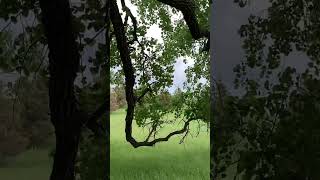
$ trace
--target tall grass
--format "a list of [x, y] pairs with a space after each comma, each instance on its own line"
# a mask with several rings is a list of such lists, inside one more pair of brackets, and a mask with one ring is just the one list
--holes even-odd
[[[125, 140], [124, 126], [125, 110], [119, 110], [111, 114], [111, 161], [111, 180], [209, 180], [209, 161], [210, 157], [209, 148], [209, 133], [206, 128], [201, 128], [199, 135], [195, 137], [189, 136], [186, 139], [183, 144], [179, 144], [182, 135], [174, 137], [167, 142], [165, 142], [158, 144], [154, 147], [142, 147], [135, 149]], [[134, 123], [133, 131], [136, 138], [142, 140], [147, 134], [147, 130], [137, 127]], [[175, 129], [180, 129], [183, 124], [176, 124], [161, 131], [161, 135], [165, 135]], [[196, 134], [198, 125], [196, 122], [190, 125], [194, 135]]]
[[[174, 137], [167, 142], [158, 144], [154, 147], [142, 147], [135, 149], [125, 140], [124, 127], [125, 110], [119, 110], [111, 114], [111, 175], [111, 180], [209, 180], [209, 135], [205, 128], [201, 129], [200, 134], [196, 137], [188, 136], [183, 144], [179, 144], [181, 136]], [[48, 156], [49, 149], [37, 149], [35, 150], [30, 150], [21, 154], [15, 158], [11, 160], [7, 166], [0, 168], [0, 180], [44, 180], [49, 179], [52, 163]], [[134, 125], [134, 136], [141, 140], [148, 133]], [[174, 129], [181, 128], [177, 124], [173, 126], [162, 130], [161, 134], [164, 135], [170, 132]], [[198, 126], [197, 124], [191, 124], [191, 127], [196, 131]]]

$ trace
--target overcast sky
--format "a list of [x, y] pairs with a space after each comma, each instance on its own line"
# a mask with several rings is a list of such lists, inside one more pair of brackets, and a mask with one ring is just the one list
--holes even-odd
[[[188, 66], [193, 64], [193, 60], [191, 60], [187, 61], [187, 65], [183, 63], [182, 59], [177, 59], [177, 61], [175, 64], [175, 70], [174, 75], [173, 86], [169, 88], [169, 91], [172, 92], [178, 87], [182, 88], [184, 84], [182, 83], [186, 81], [186, 76], [184, 72], [185, 70]], [[159, 40], [160, 42], [162, 41], [160, 28], [156, 25], [150, 27], [147, 32], [146, 36], [155, 38]], [[82, 61], [85, 63], [90, 56], [94, 56], [95, 52], [95, 47], [91, 47], [89, 46], [84, 49], [84, 51], [82, 54]], [[14, 34], [18, 34], [21, 30], [21, 23], [16, 23], [18, 24], [11, 24], [6, 30]], [[127, 5], [135, 16], [138, 16], [137, 11], [137, 7], [133, 6], [129, 1], [126, 1]], [[12, 80], [13, 75], [11, 74], [6, 74], [0, 73], [0, 79], [7, 81], [8, 80]], [[4, 21], [0, 19], [0, 29], [6, 25]], [[96, 39], [104, 39], [103, 34], [103, 33]], [[118, 1], [119, 6], [121, 6], [121, 4], [119, 0]], [[91, 38], [90, 34], [93, 36], [94, 34], [88, 33]], [[24, 23], [28, 23], [28, 22], [24, 20]], [[90, 80], [90, 77], [88, 77], [88, 80]], [[75, 0], [72, 2], [74, 3], [76, 1]], [[89, 75], [88, 71], [86, 74]], [[78, 81], [80, 80], [79, 78]]]
[[[266, 16], [267, 15], [265, 10], [268, 6], [268, 0], [251, 1], [252, 3], [248, 6], [244, 8], [240, 8], [233, 0], [218, 0], [213, 3], [211, 23], [212, 28], [211, 33], [212, 56], [211, 71], [215, 79], [220, 80], [226, 85], [228, 89], [231, 93], [235, 93], [233, 86], [234, 75], [233, 71], [233, 67], [239, 63], [244, 57], [244, 53], [241, 47], [242, 43], [238, 32], [239, 29], [242, 24], [246, 24], [249, 16], [251, 14], [262, 16]], [[287, 66], [287, 65], [295, 67], [298, 71], [302, 71], [306, 67], [308, 58], [304, 53], [299, 52], [293, 52], [288, 56], [282, 58], [282, 66]]]
[[[185, 71], [188, 67], [193, 65], [195, 60], [188, 58], [186, 64], [184, 63], [182, 58], [178, 58], [174, 66], [174, 70], [173, 86], [169, 88], [169, 92], [172, 93], [178, 88], [183, 88], [183, 84], [186, 80], [186, 76]], [[152, 37], [158, 40], [160, 41], [158, 42], [163, 42], [162, 38], [161, 37], [161, 30], [158, 25], [152, 25], [147, 31], [146, 37]], [[137, 7], [136, 7], [130, 3], [131, 2], [127, 0], [126, 3], [126, 4], [131, 10], [133, 15], [137, 17], [139, 17], [139, 15], [137, 12]], [[181, 17], [177, 15], [173, 15], [175, 16], [171, 17], [172, 19], [179, 18]], [[118, 0], [118, 5], [121, 6], [121, 4], [120, 0]]]
[[[241, 48], [241, 40], [237, 32], [241, 25], [247, 23], [247, 19], [251, 13], [252, 14], [265, 15], [263, 10], [268, 7], [267, 0], [257, 1], [250, 1], [253, 3], [244, 8], [241, 8], [231, 0], [219, 0], [213, 1], [212, 20], [211, 25], [213, 29], [211, 37], [212, 43], [211, 47], [213, 52], [212, 59], [212, 73], [216, 78], [222, 80], [227, 85], [230, 90], [232, 90], [234, 75], [232, 70], [234, 66], [238, 64], [244, 55], [243, 51]], [[186, 79], [184, 71], [188, 66], [193, 64], [193, 60], [189, 60], [185, 65], [181, 59], [176, 59], [173, 85], [170, 89], [171, 93], [178, 87], [182, 87]], [[306, 59], [308, 59], [305, 54], [294, 52], [287, 57], [282, 58], [284, 63], [293, 66], [299, 70], [303, 70], [306, 66], [307, 62]], [[161, 41], [161, 31], [158, 26], [155, 25], [150, 27], [146, 36], [155, 38]], [[95, 47], [86, 47], [83, 53], [83, 61], [87, 61], [88, 57], [94, 55], [95, 51]], [[16, 25], [10, 25], [7, 30], [14, 33], [21, 30], [21, 24], [17, 23]], [[135, 16], [138, 16], [136, 7], [132, 5], [127, 0], [127, 5], [132, 11]], [[8, 79], [9, 75], [0, 74], [0, 79]], [[4, 21], [0, 19], [0, 29], [6, 25]], [[102, 35], [99, 39], [103, 39]]]

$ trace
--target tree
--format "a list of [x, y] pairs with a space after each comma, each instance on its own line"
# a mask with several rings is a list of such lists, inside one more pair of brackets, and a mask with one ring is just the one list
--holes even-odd
[[115, 86], [115, 87], [111, 89], [110, 106], [111, 111], [113, 111], [121, 108], [125, 108], [126, 104], [124, 88], [123, 86]]
[[[214, 166], [213, 173], [215, 178], [221, 178], [226, 177], [226, 171], [230, 166], [235, 165], [236, 171], [233, 178], [250, 179], [316, 179], [320, 177], [316, 168], [320, 163], [317, 153], [319, 149], [318, 139], [319, 125], [318, 117], [319, 109], [319, 98], [316, 92], [319, 88], [319, 58], [318, 49], [319, 40], [317, 24], [319, 24], [319, 1], [280, 1], [274, 0], [267, 9], [268, 15], [264, 17], [252, 15], [248, 18], [248, 23], [241, 26], [239, 33], [243, 41], [243, 48], [245, 52], [245, 59], [233, 69], [236, 73], [235, 86], [242, 87], [246, 90], [246, 94], [240, 97], [230, 96], [223, 98], [224, 104], [224, 110], [217, 108], [213, 127], [215, 131], [213, 141], [215, 148], [213, 155]], [[294, 51], [298, 51], [306, 54], [309, 58], [308, 62], [309, 66], [303, 72], [299, 72], [293, 67], [280, 68], [281, 57], [287, 56]], [[259, 80], [247, 75], [250, 72], [255, 72], [259, 75]], [[238, 1], [243, 7], [247, 1]]]
[[[4, 27], [3, 31], [12, 24], [21, 23], [22, 31], [15, 36], [13, 42], [13, 58], [7, 60], [13, 64], [11, 70], [27, 76], [37, 74], [37, 68], [26, 67], [26, 62], [36, 62], [29, 58], [31, 48], [40, 47], [49, 49], [48, 62], [44, 61], [37, 62], [35, 67], [48, 66], [48, 69], [42, 68], [40, 75], [49, 77], [49, 96], [50, 118], [55, 129], [56, 145], [53, 168], [50, 180], [75, 179], [75, 162], [80, 138], [83, 131], [82, 127], [85, 125], [100, 137], [105, 137], [105, 130], [101, 131], [101, 115], [106, 114], [106, 129], [109, 129], [110, 85], [110, 67], [122, 65], [121, 71], [125, 78], [125, 87], [127, 106], [126, 130], [127, 140], [137, 147], [141, 145], [150, 145], [160, 141], [166, 140], [173, 135], [186, 132], [187, 126], [191, 120], [208, 119], [206, 115], [201, 114], [204, 110], [203, 105], [209, 108], [209, 100], [203, 101], [209, 94], [207, 83], [200, 83], [198, 79], [208, 77], [209, 72], [208, 68], [209, 60], [207, 52], [209, 47], [208, 1], [179, 0], [175, 1], [153, 0], [147, 1], [135, 1], [142, 18], [146, 23], [139, 22], [125, 5], [125, 1], [121, 1], [123, 11], [127, 16], [123, 22], [116, 0], [103, 2], [91, 0], [82, 1], [76, 4], [69, 4], [68, 0], [48, 1], [15, 1], [0, 1], [0, 7], [1, 11], [0, 15], [8, 24]], [[143, 98], [158, 93], [172, 84], [173, 63], [176, 58], [185, 56], [196, 58], [195, 66], [188, 70], [189, 84], [198, 84], [195, 86], [189, 85], [186, 94], [188, 101], [183, 107], [184, 112], [179, 116], [185, 116], [187, 120], [182, 131], [174, 131], [166, 138], [144, 143], [136, 142], [131, 135], [131, 130], [134, 114], [134, 109], [138, 101], [147, 101]], [[146, 29], [155, 18], [160, 16], [160, 22], [157, 22], [164, 31], [163, 37], [166, 44], [160, 44], [154, 40], [145, 38]], [[91, 96], [99, 95], [103, 102], [97, 109], [86, 104], [88, 99], [83, 97], [81, 93]], [[82, 53], [91, 46], [97, 49], [94, 55], [90, 56], [86, 63], [82, 63]], [[169, 19], [170, 15], [176, 12], [181, 12], [183, 16], [177, 23]], [[106, 84], [99, 82], [89, 82], [84, 74], [89, 72], [94, 79], [100, 79]], [[136, 84], [138, 88], [134, 89], [135, 81], [135, 75], [144, 77]], [[34, 24], [24, 23], [23, 19], [33, 19]], [[88, 93], [91, 88], [100, 92], [95, 95]], [[146, 9], [149, 13], [155, 11], [148, 17], [142, 9]], [[149, 83], [154, 80], [158, 81], [155, 83]], [[78, 80], [83, 84], [79, 86]], [[193, 91], [198, 96], [193, 96]], [[132, 24], [128, 24], [130, 18]]]
[[[120, 62], [117, 61], [113, 63], [116, 66], [121, 66], [123, 75], [125, 78], [125, 88], [127, 105], [126, 124], [126, 140], [135, 148], [142, 146], [152, 146], [159, 142], [166, 141], [172, 136], [177, 134], [186, 133], [190, 122], [194, 120], [205, 120], [205, 114], [197, 112], [200, 108], [204, 109], [199, 98], [209, 94], [208, 88], [204, 88], [198, 80], [202, 77], [207, 77], [209, 73], [208, 68], [208, 54], [202, 51], [207, 49], [209, 35], [208, 22], [209, 5], [207, 1], [155, 1], [151, 0], [146, 3], [145, 1], [137, 1], [133, 2], [138, 8], [139, 14], [143, 20], [138, 24], [137, 17], [134, 17], [130, 10], [126, 5], [125, 1], [121, 1], [121, 6], [125, 14], [125, 21], [122, 20], [116, 0], [111, 2], [110, 16], [114, 31], [118, 54], [113, 54], [114, 59], [120, 58]], [[135, 117], [137, 121], [141, 123], [146, 122], [145, 119], [151, 118], [154, 123], [149, 123], [154, 125], [161, 126], [161, 124], [154, 122], [159, 122], [162, 115], [168, 113], [168, 108], [163, 108], [163, 105], [155, 103], [158, 96], [168, 87], [172, 84], [173, 65], [176, 58], [188, 56], [197, 60], [195, 66], [189, 70], [189, 84], [193, 83], [194, 87], [190, 86], [185, 96], [190, 101], [185, 103], [181, 101], [177, 105], [175, 110], [185, 110], [176, 116], [185, 118], [185, 123], [182, 129], [173, 132], [162, 138], [149, 139], [150, 135], [156, 132], [156, 128], [151, 128], [152, 130], [145, 141], [139, 142], [132, 136], [132, 124]], [[159, 43], [154, 39], [145, 38], [146, 30], [150, 24], [158, 24], [162, 31], [162, 37], [164, 40], [164, 44]], [[170, 18], [171, 14], [181, 12], [184, 17], [175, 23]], [[192, 93], [198, 93], [200, 97], [192, 96]], [[153, 110], [148, 109], [149, 105], [154, 106]], [[191, 107], [198, 107], [198, 109], [191, 109]], [[129, 18], [132, 23], [128, 23]], [[209, 101], [205, 101], [207, 106]], [[140, 78], [136, 80], [135, 76]], [[194, 72], [196, 76], [192, 75]]]
[[[96, 121], [104, 112], [108, 111], [109, 103], [109, 99], [105, 100], [99, 108], [89, 114], [83, 112], [77, 104], [75, 92], [79, 90], [78, 86], [74, 87], [74, 80], [79, 69], [83, 72], [86, 68], [80, 64], [80, 52], [84, 47], [93, 42], [96, 37], [91, 38], [83, 38], [86, 28], [81, 20], [86, 21], [93, 17], [92, 11], [96, 8], [105, 9], [104, 7], [91, 3], [93, 1], [83, 2], [80, 7], [73, 5], [70, 7], [68, 1], [49, 2], [41, 1], [22, 1], [0, 1], [0, 8], [1, 10], [0, 17], [4, 19], [6, 24], [1, 30], [0, 35], [4, 34], [8, 27], [13, 26], [19, 23], [22, 27], [16, 29], [18, 34], [13, 36], [11, 41], [7, 41], [7, 49], [1, 48], [1, 55], [5, 52], [10, 55], [3, 59], [1, 56], [1, 69], [7, 72], [18, 73], [19, 76], [24, 76], [36, 78], [40, 75], [45, 77], [50, 76], [49, 91], [50, 111], [51, 121], [55, 128], [56, 138], [56, 146], [53, 169], [50, 179], [74, 179], [74, 172], [75, 158], [77, 153], [80, 133], [84, 124], [101, 137], [106, 137], [100, 126]], [[81, 16], [76, 18], [72, 18], [71, 10], [81, 9]], [[100, 28], [97, 24], [101, 23], [98, 16], [96, 21], [87, 25], [95, 28]], [[41, 56], [34, 56], [33, 50], [39, 50], [41, 46], [42, 51]], [[83, 4], [89, 4], [89, 10], [84, 13]], [[91, 61], [98, 59], [105, 58], [97, 53], [96, 58], [90, 58]], [[47, 50], [47, 46], [49, 49], [49, 62], [46, 62]], [[75, 41], [80, 36], [86, 43]], [[101, 71], [101, 76], [108, 76], [108, 67], [105, 74]], [[41, 20], [43, 20], [45, 34], [42, 28]], [[61, 21], [61, 29], [57, 28]], [[85, 84], [85, 76], [81, 80]], [[106, 96], [110, 97], [106, 94], [110, 91], [105, 91]], [[45, 68], [49, 65], [49, 71]], [[43, 38], [46, 34], [48, 38]], [[96, 68], [92, 70], [96, 73]], [[31, 24], [30, 20], [34, 21]], [[100, 19], [104, 22], [103, 18]]]
[[[48, 120], [48, 109], [47, 96], [48, 90], [46, 86], [46, 78], [44, 77], [32, 79], [25, 75], [28, 70], [22, 70], [22, 68], [18, 69], [20, 73], [16, 80], [13, 74], [6, 74], [6, 72], [11, 72], [15, 67], [15, 63], [11, 41], [12, 35], [6, 32], [1, 34], [1, 45], [2, 51], [0, 55], [2, 64], [0, 65], [1, 73], [8, 75], [8, 78], [4, 78], [4, 81], [1, 81], [1, 102], [2, 100], [1, 109], [1, 132], [0, 136], [1, 140], [1, 155], [5, 162], [6, 156], [15, 156], [20, 153], [31, 147], [36, 147], [43, 146], [51, 140], [52, 129]], [[31, 69], [38, 65], [38, 61], [41, 61], [40, 54], [40, 51], [36, 48], [29, 50], [30, 54], [25, 56], [25, 60], [35, 58], [34, 62], [26, 64], [25, 69]], [[40, 99], [35, 99], [36, 96]]]
[[[49, 100], [51, 115], [51, 120], [55, 128], [56, 138], [56, 148], [54, 157], [54, 161], [52, 173], [50, 179], [75, 179], [75, 162], [81, 130], [81, 126], [85, 124], [92, 129], [96, 127], [96, 119], [100, 117], [108, 108], [108, 103], [104, 103], [91, 117], [80, 111], [76, 104], [76, 98], [74, 94], [74, 83], [80, 63], [78, 48], [75, 39], [76, 34], [73, 29], [71, 16], [71, 12], [68, 1], [62, 0], [53, 2], [40, 1], [40, 6], [42, 11], [43, 21], [48, 42], [49, 51], [49, 72], [50, 76], [49, 85]], [[60, 28], [54, 28], [59, 24]]]

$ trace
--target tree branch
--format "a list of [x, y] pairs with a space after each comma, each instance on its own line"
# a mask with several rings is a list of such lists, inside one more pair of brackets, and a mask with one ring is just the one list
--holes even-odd
[[[126, 84], [125, 88], [127, 105], [128, 105], [126, 117], [125, 119], [126, 123], [125, 127], [126, 139], [132, 146], [136, 148], [143, 146], [152, 146], [159, 142], [168, 141], [172, 136], [176, 135], [181, 134], [187, 131], [190, 122], [197, 119], [190, 119], [186, 121], [182, 129], [169, 133], [166, 137], [160, 138], [155, 139], [151, 141], [146, 141], [140, 142], [136, 141], [132, 134], [132, 124], [134, 116], [135, 99], [134, 93], [134, 89], [133, 89], [135, 81], [133, 65], [130, 57], [130, 53], [128, 43], [126, 38], [124, 25], [120, 14], [116, 0], [112, 0], [111, 3], [110, 13], [111, 21], [115, 30], [116, 28], [115, 34], [117, 43], [117, 47], [120, 52], [120, 56], [123, 67], [125, 78], [125, 84]], [[149, 90], [146, 90], [140, 98], [144, 96]]]
[[126, 0], [121, 0], [121, 3], [123, 11], [127, 12], [126, 13], [126, 20], [127, 22], [127, 18], [130, 17], [131, 20], [134, 28], [133, 31], [133, 40], [128, 43], [131, 44], [135, 41], [137, 41], [139, 44], [137, 34], [137, 21], [135, 17], [132, 13], [130, 9], [126, 6], [125, 1]]
[[182, 129], [175, 131], [172, 132], [167, 135], [166, 137], [160, 138], [155, 139], [152, 141], [137, 142], [135, 139], [131, 139], [131, 141], [129, 141], [135, 148], [143, 146], [154, 146], [156, 143], [168, 141], [172, 136], [182, 134], [188, 131], [188, 129], [190, 122], [195, 120], [197, 119], [189, 119], [191, 120], [186, 121]]
[[[209, 39], [209, 34], [210, 34], [209, 30], [202, 29], [199, 24], [196, 17], [196, 8], [197, 8], [195, 3], [194, 0], [157, 0], [160, 2], [164, 4], [168, 5], [177, 9], [181, 11], [188, 26], [193, 39], [197, 40], [204, 37]], [[204, 49], [208, 49], [209, 51], [209, 47]]]

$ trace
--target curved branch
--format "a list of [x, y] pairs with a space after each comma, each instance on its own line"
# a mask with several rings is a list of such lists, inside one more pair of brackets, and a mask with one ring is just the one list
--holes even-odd
[[197, 119], [189, 119], [189, 120], [185, 122], [183, 128], [179, 130], [169, 133], [166, 137], [154, 139], [153, 141], [147, 141], [139, 142], [135, 141], [129, 142], [136, 148], [142, 146], [154, 146], [156, 143], [161, 142], [168, 141], [172, 136], [182, 134], [188, 131], [188, 129], [190, 122], [195, 120]]
[[132, 63], [130, 56], [129, 46], [125, 32], [124, 24], [121, 17], [116, 0], [111, 1], [110, 15], [111, 21], [113, 25], [114, 29], [118, 29], [115, 33], [117, 43], [117, 47], [120, 52], [120, 56], [123, 67], [125, 77], [125, 81], [126, 85], [125, 87], [127, 106], [127, 112], [125, 120], [126, 124], [125, 123], [125, 128], [126, 140], [135, 148], [143, 146], [152, 146], [159, 142], [168, 141], [172, 136], [176, 135], [181, 134], [187, 131], [190, 122], [197, 119], [190, 119], [185, 122], [183, 128], [179, 130], [169, 133], [166, 137], [160, 138], [155, 139], [151, 141], [148, 141], [149, 138], [142, 142], [138, 142], [132, 135], [132, 124], [134, 116], [134, 111], [136, 100], [134, 93], [134, 86], [135, 80], [134, 71]]
[[132, 123], [134, 115], [134, 108], [135, 102], [133, 86], [134, 87], [135, 80], [133, 67], [129, 52], [129, 49], [126, 36], [125, 33], [124, 25], [122, 21], [121, 17], [116, 0], [112, 0], [110, 4], [110, 16], [114, 29], [118, 29], [115, 32], [116, 39], [117, 43], [117, 47], [120, 52], [120, 56], [123, 67], [123, 69], [125, 77], [125, 82], [126, 84], [125, 89], [127, 105], [128, 105], [127, 109], [126, 120], [125, 118], [126, 123], [125, 130], [126, 136], [126, 140], [130, 142], [135, 141], [133, 137], [132, 136]]

